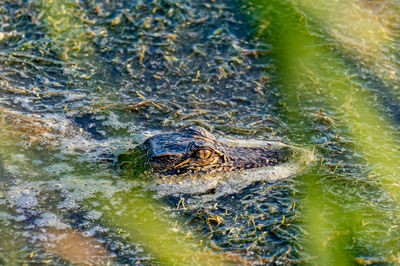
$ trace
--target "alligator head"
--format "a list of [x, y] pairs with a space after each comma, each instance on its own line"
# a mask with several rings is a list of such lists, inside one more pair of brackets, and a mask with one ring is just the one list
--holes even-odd
[[205, 173], [212, 173], [236, 171], [254, 168], [273, 166], [284, 163], [293, 158], [295, 152], [289, 145], [265, 145], [258, 147], [252, 147], [227, 144], [217, 140], [215, 136], [202, 127], [197, 126], [193, 126], [180, 133], [169, 133], [156, 135], [149, 138], [133, 150], [119, 156], [119, 160], [121, 167], [131, 168], [135, 171], [150, 171], [161, 174], [163, 176]]

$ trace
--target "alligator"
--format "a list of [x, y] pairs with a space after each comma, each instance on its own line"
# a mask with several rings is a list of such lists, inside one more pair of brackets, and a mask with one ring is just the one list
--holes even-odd
[[291, 146], [283, 144], [279, 145], [247, 146], [243, 146], [231, 144], [227, 144], [219, 140], [211, 133], [202, 127], [198, 126], [191, 126], [182, 132], [158, 134], [149, 138], [132, 150], [122, 154], [118, 157], [121, 168], [127, 168], [139, 172], [147, 172], [156, 173], [162, 176], [180, 175], [207, 174], [245, 170], [255, 168], [275, 166], [287, 162], [295, 156], [296, 150]]

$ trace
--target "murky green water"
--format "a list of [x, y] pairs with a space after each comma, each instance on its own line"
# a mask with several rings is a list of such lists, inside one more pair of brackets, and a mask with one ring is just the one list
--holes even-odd
[[[349, 93], [359, 97], [380, 114], [377, 118], [389, 122], [389, 129], [382, 129], [394, 139], [393, 153], [398, 154], [398, 76], [399, 27], [395, 3], [389, 3], [392, 7], [360, 1], [353, 5], [355, 11], [366, 10], [382, 20], [382, 25], [390, 25], [389, 40], [380, 46], [357, 39], [354, 32], [344, 34], [345, 25], [329, 28], [314, 15], [335, 9], [331, 6], [309, 9], [299, 1], [289, 13], [276, 3], [222, 1], [74, 1], [23, 1], [0, 1], [0, 160], [0, 264], [37, 262], [57, 265], [80, 261], [56, 246], [82, 243], [94, 248], [86, 256], [91, 263], [135, 264], [171, 263], [163, 254], [168, 236], [159, 232], [160, 239], [140, 235], [159, 221], [171, 232], [181, 231], [189, 249], [237, 256], [227, 262], [272, 263], [294, 264], [306, 262], [324, 264], [345, 262], [358, 263], [396, 263], [399, 259], [399, 206], [396, 193], [386, 188], [399, 186], [395, 175], [387, 182], [379, 168], [386, 168], [385, 162], [370, 163], [373, 156], [361, 143], [369, 137], [353, 133], [352, 119], [344, 110], [355, 103], [346, 101], [331, 92], [332, 100], [323, 93], [330, 85], [357, 88]], [[257, 182], [243, 189], [201, 203], [171, 195], [159, 198], [143, 181], [127, 176], [118, 167], [116, 159], [119, 154], [132, 148], [148, 136], [165, 131], [177, 131], [194, 124], [204, 126], [221, 138], [248, 140], [278, 140], [315, 150], [319, 160], [310, 169], [292, 178], [273, 183]], [[306, 23], [308, 34], [316, 38], [310, 47], [322, 47], [320, 54], [327, 66], [318, 74], [310, 64], [294, 79], [280, 59], [278, 43], [283, 44], [274, 30], [279, 19], [295, 28]], [[329, 254], [325, 261], [316, 258], [316, 254]], [[294, 22], [285, 16], [293, 16], [299, 18]], [[287, 47], [302, 46], [294, 42]], [[338, 69], [337, 57], [342, 63]]]

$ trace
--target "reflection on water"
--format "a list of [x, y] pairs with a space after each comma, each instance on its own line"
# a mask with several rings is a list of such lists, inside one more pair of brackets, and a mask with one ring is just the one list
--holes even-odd
[[[321, 245], [337, 247], [345, 242], [346, 255], [361, 263], [370, 257], [370, 261], [393, 261], [398, 257], [396, 247], [388, 251], [387, 246], [396, 245], [398, 205], [384, 191], [380, 180], [364, 165], [370, 165], [360, 152], [357, 137], [342, 129], [347, 119], [341, 109], [353, 106], [353, 102], [325, 102], [322, 91], [331, 86], [347, 88], [349, 79], [356, 89], [352, 94], [363, 94], [379, 112], [386, 113], [375, 97], [384, 94], [399, 76], [394, 72], [378, 72], [380, 61], [393, 70], [398, 62], [390, 53], [398, 47], [396, 18], [386, 17], [370, 29], [380, 33], [373, 41], [360, 34], [353, 42], [344, 37], [360, 32], [346, 27], [332, 28], [314, 27], [324, 10], [316, 10], [304, 15], [308, 2], [296, 3], [298, 17], [302, 14], [312, 26], [312, 34], [321, 35], [323, 30], [336, 33], [325, 41], [314, 45], [323, 47], [321, 54], [329, 63], [342, 56], [344, 63], [320, 71], [342, 73], [328, 76], [328, 82], [315, 75], [313, 65], [305, 65], [305, 74], [296, 85], [314, 89], [287, 96], [278, 77], [276, 39], [273, 35], [264, 40], [262, 32], [275, 22], [273, 15], [264, 17], [261, 25], [251, 17], [268, 7], [278, 12], [280, 7], [225, 1], [71, 1], [24, 1], [2, 1], [0, 8], [0, 161], [0, 263], [34, 262], [60, 264], [83, 261], [71, 246], [83, 241], [87, 249], [81, 250], [91, 263], [139, 263], [204, 261], [204, 257], [221, 262], [298, 263], [314, 259], [303, 240], [311, 232], [327, 240]], [[117, 166], [117, 155], [132, 148], [148, 136], [165, 131], [177, 130], [192, 124], [201, 125], [226, 138], [239, 138], [248, 141], [281, 140], [314, 146], [321, 159], [310, 173], [274, 183], [255, 182], [235, 192], [201, 202], [169, 196], [157, 200], [142, 180], [124, 176]], [[368, 16], [386, 11], [361, 2], [351, 7]], [[373, 46], [386, 47], [375, 63], [370, 51]], [[353, 53], [348, 54], [352, 44], [368, 40]], [[312, 231], [310, 227], [318, 227], [317, 221], [330, 230]], [[320, 213], [308, 213], [310, 205], [319, 207]], [[302, 123], [294, 123], [287, 114], [292, 112]], [[361, 74], [368, 86], [364, 87], [354, 73]], [[342, 52], [337, 54], [324, 51], [333, 44], [333, 48]], [[370, 86], [383, 83], [384, 89]], [[292, 102], [299, 103], [300, 108], [293, 108]], [[391, 41], [378, 41], [393, 36]], [[302, 223], [309, 218], [312, 223]], [[314, 205], [319, 196], [319, 205]]]

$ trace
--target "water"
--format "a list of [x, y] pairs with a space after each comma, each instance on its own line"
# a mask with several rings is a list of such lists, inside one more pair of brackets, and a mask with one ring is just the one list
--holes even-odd
[[[88, 248], [84, 256], [94, 263], [135, 264], [170, 263], [161, 249], [168, 250], [162, 230], [153, 239], [139, 234], [158, 221], [168, 233], [182, 232], [186, 249], [204, 252], [210, 250], [227, 258], [232, 252], [235, 256], [230, 261], [289, 264], [315, 260], [309, 239], [316, 233], [324, 248], [358, 263], [375, 262], [394, 263], [398, 257], [398, 205], [371, 163], [359, 145], [360, 139], [344, 127], [348, 118], [344, 111], [346, 105], [338, 106], [335, 101], [325, 102], [320, 92], [328, 82], [338, 81], [334, 75], [320, 81], [312, 71], [297, 83], [298, 116], [288, 116], [293, 110], [282, 84], [274, 37], [266, 38], [262, 30], [273, 24], [273, 16], [263, 18], [262, 24], [256, 15], [264, 10], [255, 3], [220, 1], [33, 1], [0, 1], [0, 135], [1, 173], [0, 192], [0, 263], [48, 263], [56, 265], [82, 262], [78, 251], [62, 247], [84, 242]], [[143, 181], [125, 176], [118, 168], [116, 159], [119, 154], [142, 142], [146, 137], [166, 131], [176, 131], [193, 124], [204, 126], [221, 138], [251, 142], [269, 140], [300, 144], [318, 155], [318, 162], [306, 171], [291, 178], [275, 182], [253, 182], [228, 193], [198, 201], [162, 194], [163, 188], [154, 189]], [[340, 28], [327, 29], [307, 7], [298, 3], [295, 8], [312, 26], [311, 33], [324, 39], [319, 45], [334, 53], [324, 54], [327, 62], [338, 57], [347, 63], [339, 70], [332, 65], [326, 72], [343, 73], [346, 79], [360, 85], [355, 93], [364, 96], [372, 106], [395, 121], [389, 133], [397, 137], [397, 65], [398, 35], [394, 29], [379, 58], [391, 72], [381, 70], [368, 49], [360, 45], [353, 47], [349, 43], [361, 43], [362, 39], [348, 42]], [[354, 10], [374, 10], [379, 8], [354, 5]], [[313, 227], [318, 218], [321, 222], [321, 232], [316, 232]], [[396, 30], [398, 23], [395, 17], [387, 21]], [[302, 92], [300, 86], [314, 89]], [[324, 14], [325, 10], [322, 5], [318, 14]], [[367, 48], [379, 44], [367, 43]]]

